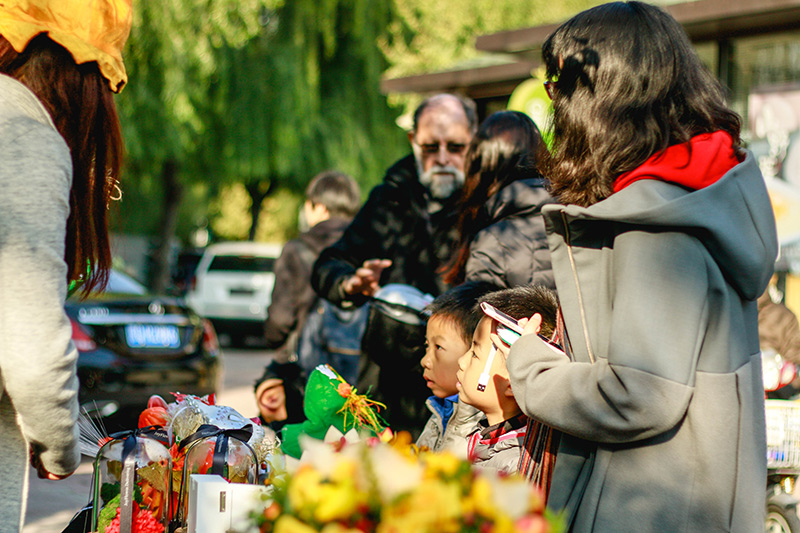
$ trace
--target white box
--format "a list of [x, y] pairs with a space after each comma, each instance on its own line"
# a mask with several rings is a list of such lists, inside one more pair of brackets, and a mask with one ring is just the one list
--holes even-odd
[[230, 483], [220, 476], [216, 475], [209, 475], [191, 474], [190, 479], [189, 502], [187, 522], [187, 533], [225, 533], [232, 530], [240, 533], [257, 532], [257, 528], [249, 528], [250, 512], [265, 508], [265, 503], [261, 496], [269, 493], [268, 486]]

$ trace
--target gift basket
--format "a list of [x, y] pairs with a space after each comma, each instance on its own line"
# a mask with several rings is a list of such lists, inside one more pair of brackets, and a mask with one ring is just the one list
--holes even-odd
[[234, 482], [254, 484], [269, 479], [274, 468], [273, 464], [282, 465], [280, 444], [274, 432], [263, 427], [255, 420], [247, 419], [230, 407], [216, 405], [213, 395], [200, 397], [175, 393], [175, 401], [170, 403], [158, 396], [152, 396], [139, 418], [139, 428], [109, 436], [105, 435], [85, 412], [80, 419], [82, 454], [94, 457], [94, 467], [91, 503], [74, 517], [65, 531], [85, 533], [148, 533], [180, 530], [186, 525], [185, 504], [189, 485], [182, 481], [193, 474], [217, 474], [223, 479]]
[[180, 441], [178, 448], [182, 462], [180, 487], [177, 510], [172, 524], [173, 530], [186, 525], [188, 518], [187, 509], [189, 498], [189, 476], [196, 474], [204, 475], [208, 474], [220, 476], [228, 482], [253, 484], [257, 483], [259, 462], [255, 452], [247, 442], [252, 436], [252, 426], [246, 425], [238, 429], [225, 429], [209, 424], [203, 424], [194, 433]]
[[136, 531], [151, 533], [161, 533], [165, 531], [170, 514], [171, 477], [172, 461], [166, 442], [166, 434], [154, 426], [115, 434], [101, 446], [96, 455], [93, 472], [93, 507], [91, 531], [105, 532]]

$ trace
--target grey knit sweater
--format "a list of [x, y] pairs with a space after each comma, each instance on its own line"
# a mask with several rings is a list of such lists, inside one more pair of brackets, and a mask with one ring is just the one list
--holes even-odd
[[29, 465], [28, 447], [38, 450], [44, 467], [52, 473], [64, 475], [74, 471], [79, 463], [77, 419], [78, 409], [77, 352], [71, 340], [71, 326], [64, 312], [67, 267], [64, 258], [65, 239], [72, 174], [71, 158], [67, 145], [57, 132], [45, 108], [29, 90], [14, 79], [0, 74], [0, 529], [11, 532], [20, 529], [25, 509]]

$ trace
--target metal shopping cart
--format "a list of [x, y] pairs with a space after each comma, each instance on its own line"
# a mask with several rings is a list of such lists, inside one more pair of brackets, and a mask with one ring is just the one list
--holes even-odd
[[767, 458], [768, 467], [766, 533], [800, 533], [800, 520], [797, 513], [798, 500], [794, 496], [795, 485], [800, 471], [800, 401], [766, 400]]

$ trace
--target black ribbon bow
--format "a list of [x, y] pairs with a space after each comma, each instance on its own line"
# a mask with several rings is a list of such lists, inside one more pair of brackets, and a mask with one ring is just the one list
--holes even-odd
[[253, 452], [248, 443], [253, 433], [253, 429], [251, 425], [246, 425], [238, 429], [223, 429], [210, 424], [203, 424], [191, 435], [182, 440], [179, 445], [179, 450], [182, 450], [191, 444], [201, 439], [216, 437], [216, 441], [213, 455], [212, 466], [209, 473], [213, 475], [219, 475], [225, 477], [225, 467], [227, 463], [228, 445], [229, 439], [232, 438], [239, 440]]
[[144, 437], [151, 438], [166, 446], [168, 445], [168, 436], [161, 426], [148, 426], [131, 430], [127, 430], [110, 434], [111, 438], [124, 441], [121, 460], [122, 464], [122, 470], [120, 480], [120, 532], [127, 533], [132, 532], [132, 522], [133, 512], [132, 508], [135, 480], [137, 437]]

